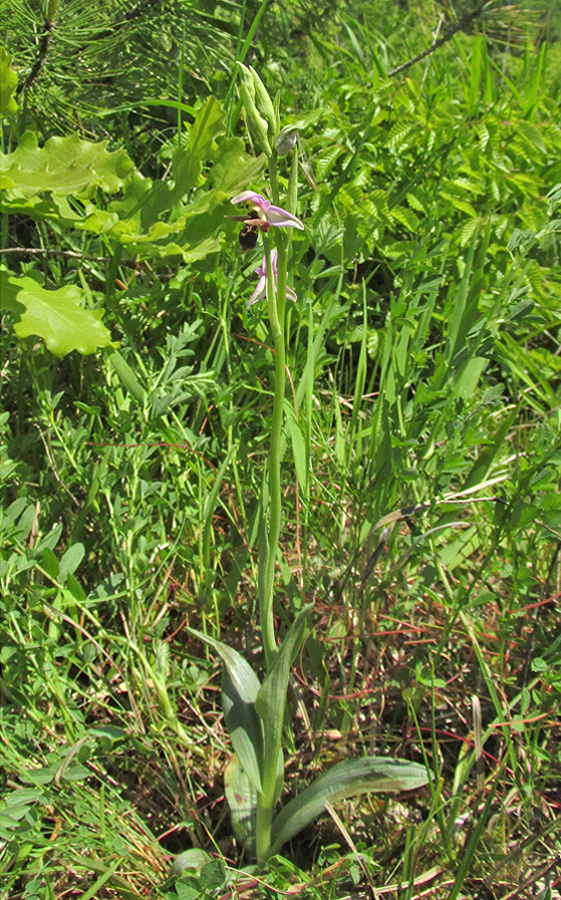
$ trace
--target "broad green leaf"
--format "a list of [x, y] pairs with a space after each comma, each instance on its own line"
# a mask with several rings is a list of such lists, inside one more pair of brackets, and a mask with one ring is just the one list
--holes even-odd
[[270, 803], [278, 789], [277, 771], [289, 677], [291, 663], [301, 646], [305, 631], [306, 621], [312, 609], [312, 604], [301, 610], [296, 617], [277, 652], [269, 672], [263, 682], [255, 701], [255, 708], [262, 722], [264, 737], [264, 747], [263, 790]]
[[243, 700], [226, 667], [223, 675], [222, 684], [222, 702], [227, 729], [234, 748], [242, 766], [256, 791], [261, 791], [262, 787], [263, 755], [263, 732], [261, 722], [255, 710], [254, 700], [250, 702]]
[[51, 548], [47, 547], [43, 550], [42, 559], [42, 565], [46, 572], [54, 579], [58, 578], [59, 572], [59, 563]]
[[230, 760], [226, 768], [224, 778], [225, 794], [230, 809], [232, 829], [236, 838], [245, 848], [249, 856], [253, 856], [255, 851], [256, 816], [257, 804], [257, 793], [235, 754]]
[[[223, 236], [203, 236], [200, 240], [185, 244], [167, 239], [160, 234], [156, 240], [152, 240], [153, 235], [128, 235], [122, 234], [117, 238], [126, 246], [129, 253], [144, 259], [156, 258], [163, 259], [174, 256], [180, 256], [186, 264], [195, 262], [203, 259], [210, 254], [218, 252], [223, 242]], [[194, 238], [194, 229], [191, 233]]]
[[198, 181], [201, 174], [203, 161], [208, 159], [214, 139], [226, 130], [225, 114], [220, 104], [216, 98], [210, 96], [198, 112], [193, 123], [189, 129], [189, 138], [187, 146], [176, 151], [172, 164], [172, 169], [175, 185], [171, 196], [174, 202], [198, 185]]
[[[142, 204], [142, 223], [144, 230], [149, 231], [152, 225], [167, 227], [165, 222], [161, 221], [162, 215], [172, 210], [176, 212], [182, 199], [200, 185], [202, 180], [203, 162], [209, 159], [215, 138], [226, 129], [224, 110], [214, 97], [209, 97], [198, 111], [186, 137], [182, 136], [179, 148], [173, 153], [171, 181], [156, 180], [150, 184], [150, 189], [144, 198]], [[209, 203], [212, 195], [208, 192], [196, 199]], [[175, 231], [176, 221], [177, 216], [173, 215]]]
[[257, 157], [248, 156], [245, 152], [243, 140], [236, 138], [228, 138], [221, 140], [212, 157], [212, 167], [209, 177], [215, 190], [230, 198], [239, 193], [249, 184], [260, 176], [266, 164], [266, 158], [264, 153]]
[[[65, 138], [52, 138], [40, 149], [34, 133], [25, 133], [14, 153], [0, 156], [0, 185], [4, 190], [2, 205], [4, 212], [23, 213], [37, 219], [55, 219], [62, 227], [109, 235], [124, 246], [129, 254], [145, 259], [179, 257], [186, 263], [193, 263], [219, 251], [224, 240], [225, 214], [230, 211], [229, 200], [261, 173], [265, 163], [264, 157], [254, 158], [246, 155], [240, 139], [225, 139], [216, 143], [216, 139], [225, 128], [224, 113], [219, 103], [211, 97], [198, 112], [184, 145], [175, 153], [170, 181], [144, 179], [123, 151], [107, 152], [106, 144], [83, 141], [75, 135]], [[122, 188], [122, 196], [114, 199], [104, 208], [98, 206], [97, 188], [113, 193]], [[81, 204], [68, 202], [74, 196]]]
[[237, 651], [223, 643], [190, 628], [191, 633], [214, 648], [219, 653], [226, 667], [222, 685], [222, 699], [226, 722], [233, 746], [242, 766], [256, 791], [262, 791], [262, 766], [264, 741], [261, 722], [255, 710], [255, 701], [260, 689], [259, 680], [247, 662]]
[[83, 544], [78, 542], [67, 549], [60, 560], [58, 577], [62, 583], [68, 574], [73, 574], [81, 563], [85, 553], [85, 549]]
[[449, 191], [442, 191], [440, 195], [440, 199], [448, 200], [454, 208], [464, 213], [473, 218], [477, 218], [477, 212], [471, 203], [455, 195]]
[[201, 887], [206, 891], [215, 891], [225, 883], [226, 879], [226, 872], [223, 860], [219, 858], [215, 858], [208, 861], [204, 866], [200, 873], [200, 877]]
[[272, 824], [271, 855], [278, 853], [284, 844], [298, 833], [324, 811], [326, 801], [332, 803], [367, 792], [385, 792], [411, 790], [424, 786], [428, 780], [425, 767], [417, 763], [379, 757], [368, 757], [360, 759], [342, 761], [318, 778], [297, 797], [286, 804]]
[[[111, 214], [117, 213], [128, 217], [118, 220], [108, 232], [128, 249], [129, 253], [146, 258], [154, 257], [164, 258], [175, 255], [181, 255], [186, 263], [201, 259], [220, 248], [223, 238], [219, 233], [224, 231], [225, 214], [228, 210], [225, 197], [215, 191], [200, 189], [187, 205], [178, 206], [168, 222], [160, 217], [170, 204], [162, 198], [162, 191], [167, 191], [167, 185], [158, 183], [142, 195], [142, 210], [139, 216], [137, 210], [131, 214], [127, 195], [129, 189], [136, 198], [138, 191], [138, 181], [133, 179], [124, 200], [111, 203], [109, 207]], [[92, 221], [97, 231], [103, 223], [103, 218], [98, 211], [92, 219], [91, 215], [74, 226], [89, 230]]]
[[101, 348], [111, 345], [111, 334], [101, 321], [103, 310], [86, 310], [80, 305], [85, 293], [80, 287], [70, 285], [54, 290], [47, 290], [31, 277], [16, 277], [4, 269], [0, 271], [0, 285], [3, 307], [15, 316], [14, 329], [19, 338], [36, 335], [42, 338], [50, 351], [57, 356], [63, 356], [75, 350], [83, 354], [90, 354]]
[[26, 132], [22, 137], [15, 151], [6, 155], [0, 153], [0, 187], [8, 190], [10, 194], [19, 197], [31, 197], [42, 192], [58, 195], [90, 196], [98, 186], [108, 192], [116, 192], [123, 186], [134, 170], [134, 166], [124, 150], [107, 151], [107, 141], [95, 143], [83, 140], [75, 134], [65, 137], [52, 137], [40, 149], [34, 132]]
[[0, 47], [0, 117], [12, 115], [16, 112], [18, 107], [13, 95], [14, 95], [18, 81], [18, 77], [16, 72], [10, 68], [11, 57], [3, 47]]

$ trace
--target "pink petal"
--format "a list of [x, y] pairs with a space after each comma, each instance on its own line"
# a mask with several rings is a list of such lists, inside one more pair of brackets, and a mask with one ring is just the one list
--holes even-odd
[[265, 212], [265, 217], [271, 226], [293, 227], [304, 230], [304, 225], [298, 218], [282, 208], [271, 205]]
[[266, 277], [264, 274], [259, 280], [258, 284], [256, 289], [250, 298], [247, 304], [247, 309], [249, 309], [253, 304], [266, 297]]

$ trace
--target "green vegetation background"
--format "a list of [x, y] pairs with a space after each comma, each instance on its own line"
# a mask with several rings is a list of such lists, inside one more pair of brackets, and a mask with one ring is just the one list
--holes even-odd
[[[0, 532], [2, 743], [0, 898], [46, 898], [374, 897], [559, 898], [561, 595], [560, 405], [561, 3], [305, 2], [28, 2], [9, 0], [2, 5], [2, 42], [18, 80], [2, 133], [2, 514]], [[316, 601], [315, 627], [293, 672], [297, 726], [288, 772], [296, 785], [332, 761], [373, 751], [427, 762], [432, 785], [416, 795], [350, 802], [295, 841], [261, 878], [230, 882], [241, 861], [229, 831], [222, 781], [228, 750], [219, 705], [220, 661], [188, 636], [186, 624], [255, 654], [256, 521], [271, 404], [269, 335], [263, 309], [246, 310], [259, 257], [238, 251], [236, 228], [225, 219], [231, 195], [248, 187], [266, 190], [242, 117], [233, 78], [235, 59], [251, 62], [281, 101], [283, 123], [299, 126], [302, 155], [300, 211], [307, 230], [294, 241], [294, 285], [299, 299], [291, 311], [284, 480], [286, 492], [277, 616], [286, 623], [306, 600]], [[194, 845], [216, 853], [216, 866], [170, 879], [173, 856]], [[407, 69], [393, 71], [442, 38], [442, 45]]]

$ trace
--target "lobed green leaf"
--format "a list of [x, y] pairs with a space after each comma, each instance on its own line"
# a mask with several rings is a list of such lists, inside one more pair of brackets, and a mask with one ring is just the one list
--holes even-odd
[[57, 356], [64, 356], [74, 350], [84, 354], [90, 354], [101, 348], [111, 345], [111, 334], [101, 321], [103, 310], [86, 310], [80, 305], [85, 292], [76, 286], [68, 285], [56, 290], [47, 290], [31, 277], [18, 277], [3, 268], [0, 272], [0, 286], [3, 308], [10, 311], [15, 317], [14, 330], [21, 339], [34, 334], [42, 338], [50, 351]]
[[96, 187], [113, 193], [121, 189], [134, 170], [134, 166], [124, 150], [107, 151], [107, 141], [97, 143], [83, 140], [76, 134], [65, 137], [52, 137], [40, 149], [34, 132], [26, 132], [21, 138], [18, 146], [11, 154], [0, 154], [0, 186], [16, 197], [31, 197], [42, 192], [65, 196], [71, 195], [76, 196], [90, 195]]

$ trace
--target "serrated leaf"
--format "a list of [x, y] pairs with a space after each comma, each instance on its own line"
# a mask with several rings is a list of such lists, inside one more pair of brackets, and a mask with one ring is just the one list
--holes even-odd
[[536, 126], [529, 122], [522, 119], [517, 119], [516, 130], [517, 138], [521, 138], [532, 148], [537, 149], [540, 153], [544, 154], [547, 152], [541, 132]]
[[386, 138], [385, 144], [394, 151], [404, 144], [407, 137], [414, 127], [412, 122], [401, 119], [392, 126]]
[[440, 191], [440, 197], [449, 201], [455, 209], [465, 213], [471, 217], [477, 218], [477, 213], [473, 206], [468, 202], [454, 195], [448, 191]]
[[335, 145], [322, 153], [321, 157], [315, 160], [315, 172], [318, 182], [326, 180], [334, 166], [338, 158], [344, 153], [344, 149], [340, 145]]
[[370, 198], [379, 214], [385, 219], [389, 220], [391, 215], [388, 204], [388, 195], [386, 191], [378, 188], [372, 190]]
[[382, 757], [368, 757], [361, 759], [344, 761], [335, 765], [327, 772], [318, 778], [297, 797], [286, 804], [272, 824], [271, 847], [271, 855], [279, 852], [284, 844], [298, 833], [325, 810], [326, 801], [333, 803], [367, 792], [385, 792], [411, 790], [424, 786], [428, 780], [425, 767], [413, 762], [390, 759]]
[[463, 224], [458, 233], [458, 240], [461, 247], [467, 246], [471, 241], [478, 227], [478, 221], [474, 218], [468, 218]]
[[490, 137], [489, 131], [487, 125], [483, 123], [474, 123], [474, 130], [478, 137], [480, 142], [480, 147], [483, 151], [487, 145], [489, 141]]
[[407, 192], [406, 197], [409, 204], [411, 208], [426, 215], [426, 210], [425, 206], [421, 200], [417, 195], [412, 192]]
[[419, 225], [419, 219], [413, 210], [402, 206], [396, 206], [392, 208], [391, 213], [390, 213], [392, 220], [399, 222], [411, 231], [415, 233], [418, 229]]
[[76, 286], [70, 285], [54, 290], [47, 290], [31, 277], [16, 277], [5, 269], [0, 272], [0, 285], [3, 307], [15, 316], [14, 329], [19, 338], [35, 335], [41, 337], [50, 351], [57, 356], [63, 356], [75, 350], [83, 354], [90, 354], [111, 344], [111, 334], [101, 321], [103, 310], [86, 310], [81, 305], [85, 292]]

